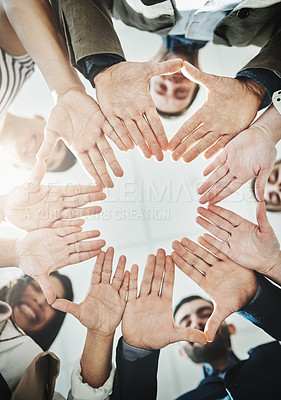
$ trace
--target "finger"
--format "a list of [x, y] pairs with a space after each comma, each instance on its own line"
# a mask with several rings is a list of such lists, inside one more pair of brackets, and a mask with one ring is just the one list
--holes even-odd
[[137, 289], [138, 271], [138, 267], [135, 263], [131, 268], [129, 281], [128, 300], [128, 301], [133, 300], [135, 300], [137, 297]]
[[229, 237], [230, 232], [228, 232], [216, 226], [203, 218], [199, 216], [200, 217], [196, 217], [196, 222], [201, 226], [219, 239], [223, 241], [226, 241]]
[[105, 193], [101, 192], [97, 192], [95, 193], [90, 193], [73, 196], [64, 198], [63, 201], [64, 208], [80, 207], [92, 202], [101, 201], [105, 200], [106, 196]]
[[46, 172], [46, 164], [44, 160], [38, 159], [35, 165], [31, 175], [27, 182], [27, 184], [32, 185], [32, 187], [37, 188], [39, 187], [44, 176]]
[[185, 77], [194, 82], [200, 84], [205, 85], [203, 86], [208, 87], [209, 83], [213, 80], [213, 76], [209, 74], [203, 72], [190, 63], [186, 61], [184, 61], [181, 71]]
[[222, 207], [215, 205], [209, 205], [208, 208], [209, 210], [223, 218], [230, 223], [233, 227], [236, 227], [245, 219], [233, 212]]
[[174, 252], [172, 252], [171, 256], [174, 262], [180, 270], [190, 278], [197, 284], [200, 286], [204, 278], [204, 275], [191, 265], [189, 264], [181, 257], [179, 255], [175, 250]]
[[182, 59], [178, 58], [158, 63], [153, 63], [149, 62], [144, 64], [146, 64], [146, 68], [148, 72], [148, 78], [151, 78], [152, 76], [159, 75], [175, 73], [181, 69], [183, 65], [183, 63]]
[[105, 255], [105, 259], [103, 264], [102, 273], [102, 283], [107, 284], [111, 283], [110, 282], [112, 270], [112, 266], [114, 254], [114, 249], [113, 247], [109, 247], [106, 251]]
[[124, 276], [121, 288], [120, 287], [119, 293], [122, 300], [126, 301], [127, 296], [129, 288], [129, 280], [130, 276], [129, 271], [126, 270], [124, 274]]
[[82, 219], [76, 219], [74, 220], [58, 220], [56, 221], [52, 224], [52, 228], [69, 227], [75, 226], [80, 227], [86, 222]]
[[236, 135], [223, 135], [214, 145], [207, 150], [204, 154], [205, 159], [208, 159], [214, 156], [219, 150], [223, 149], [228, 142]]
[[272, 228], [268, 220], [266, 212], [265, 204], [264, 200], [263, 202], [258, 202], [256, 212], [256, 216], [257, 222], [261, 231], [261, 232], [265, 232], [272, 231]]
[[79, 226], [67, 226], [69, 227], [65, 227], [55, 228], [54, 231], [55, 234], [61, 237], [64, 237], [71, 234], [81, 232], [82, 230], [83, 229]]
[[184, 123], [174, 136], [169, 143], [169, 148], [172, 152], [173, 151], [179, 146], [182, 141], [183, 140], [188, 137], [191, 133], [203, 123], [198, 113], [196, 113]]
[[61, 214], [61, 218], [65, 219], [69, 219], [78, 218], [91, 215], [95, 215], [101, 213], [102, 209], [100, 206], [90, 206], [92, 207], [75, 208], [71, 208], [62, 210]]
[[[102, 129], [104, 134], [114, 142], [121, 151], [126, 151], [132, 147], [127, 147], [125, 143], [123, 143], [122, 139], [119, 137], [117, 133], [107, 121], [103, 126]], [[128, 141], [127, 141], [130, 146], [133, 145], [129, 137]], [[121, 125], [121, 129], [124, 129], [122, 124], [119, 119], [118, 120]], [[125, 134], [128, 138], [128, 134], [126, 131]]]
[[70, 255], [68, 258], [69, 265], [76, 264], [87, 260], [96, 257], [99, 253], [100, 255], [101, 250], [99, 249], [95, 250], [93, 250], [82, 252], [70, 254]]
[[165, 271], [162, 288], [161, 295], [161, 297], [168, 299], [172, 299], [173, 294], [174, 280], [174, 269], [175, 271], [174, 263], [171, 256], [166, 256], [165, 265]]
[[86, 185], [75, 185], [69, 184], [65, 186], [59, 186], [58, 189], [60, 195], [64, 197], [69, 197], [87, 194], [102, 193], [101, 188], [97, 186], [92, 184]]
[[156, 261], [156, 257], [152, 254], [150, 254], [147, 258], [146, 264], [141, 284], [139, 297], [140, 296], [147, 296], [151, 291], [152, 282], [153, 278]]
[[194, 254], [199, 257], [203, 260], [208, 264], [211, 265], [215, 264], [218, 260], [217, 258], [213, 256], [210, 252], [207, 251], [197, 244], [191, 240], [185, 237], [186, 238], [182, 238], [181, 243], [184, 246], [188, 249]]
[[91, 160], [88, 153], [84, 152], [78, 154], [80, 160], [82, 164], [82, 165], [91, 178], [93, 178], [95, 182], [95, 183], [99, 188], [103, 188], [104, 186]]
[[[97, 230], [90, 230], [88, 231], [79, 232], [77, 233], [71, 233], [66, 235], [68, 236], [65, 236], [65, 241], [67, 244], [71, 244], [82, 241], [83, 240], [94, 238], [99, 236], [100, 234], [101, 233]], [[65, 230], [68, 229], [75, 229], [73, 228], [64, 228]]]
[[105, 246], [106, 242], [103, 240], [95, 240], [91, 241], [85, 241], [77, 242], [68, 246], [68, 249], [69, 255], [77, 253], [80, 253], [94, 251], [99, 250], [103, 247]]
[[[229, 168], [225, 165], [227, 164], [223, 164], [215, 170], [215, 171], [198, 189], [198, 193], [201, 194], [205, 193], [208, 190], [213, 186], [217, 184], [220, 180], [228, 174], [229, 170]], [[204, 203], [206, 203], [206, 198], [208, 198], [208, 192], [206, 195], [201, 198], [201, 199], [203, 203], [203, 197], [204, 197]]]
[[220, 241], [208, 234], [204, 234], [204, 237], [200, 236], [198, 239], [198, 242], [210, 251], [220, 260], [224, 260], [228, 258], [227, 256], [230, 251], [230, 248], [227, 243], [222, 242]]
[[208, 148], [217, 140], [218, 134], [217, 134], [213, 132], [208, 132], [203, 138], [199, 140], [197, 144], [196, 144], [189, 150], [183, 155], [183, 161], [187, 163], [188, 163], [192, 161], [204, 151]]
[[158, 249], [157, 252], [156, 256], [156, 260], [153, 278], [151, 288], [151, 294], [159, 296], [163, 278], [165, 262], [166, 260], [166, 254], [164, 250], [162, 249]]
[[145, 158], [150, 158], [152, 155], [151, 151], [147, 145], [144, 139], [135, 122], [129, 119], [125, 121], [126, 125], [127, 128], [133, 140], [137, 147], [139, 147]]
[[207, 338], [208, 342], [212, 342], [213, 341], [218, 330], [223, 321], [230, 315], [227, 311], [217, 307], [215, 304], [214, 309], [214, 310], [207, 322], [205, 326], [205, 328], [204, 332]]
[[56, 133], [51, 131], [46, 128], [45, 127], [44, 139], [36, 155], [36, 159], [44, 160], [50, 156], [53, 152], [59, 137]]
[[[118, 117], [111, 115], [107, 114], [106, 116], [110, 124], [111, 125], [125, 147], [127, 149], [132, 149], [134, 148], [134, 144], [132, 141], [126, 128]], [[121, 150], [123, 150], [123, 147], [119, 141], [119, 140], [116, 141], [112, 139], [116, 144], [119, 148]], [[107, 135], [107, 132], [104, 133]]]
[[233, 226], [226, 220], [210, 210], [211, 209], [206, 209], [202, 207], [198, 207], [200, 208], [197, 208], [197, 212], [205, 218], [214, 224], [218, 227], [228, 232], [230, 232], [233, 230]]
[[218, 203], [237, 191], [245, 182], [243, 182], [240, 180], [236, 178], [228, 184], [218, 195], [209, 200], [209, 203], [212, 204]]
[[172, 332], [171, 339], [171, 343], [175, 343], [181, 341], [194, 342], [202, 344], [206, 344], [207, 342], [206, 335], [201, 331], [197, 329], [189, 328], [185, 328], [175, 327], [174, 331]]
[[92, 272], [91, 281], [91, 286], [93, 286], [98, 284], [101, 282], [101, 278], [104, 260], [105, 260], [105, 252], [101, 251], [98, 256]]
[[72, 302], [65, 299], [57, 299], [52, 305], [52, 307], [60, 311], [71, 314], [79, 320], [80, 316], [80, 306], [77, 304]]
[[150, 107], [146, 110], [145, 114], [148, 122], [155, 135], [157, 140], [161, 147], [164, 152], [168, 149], [168, 141], [162, 124], [158, 114], [155, 108], [156, 107]]
[[260, 171], [255, 182], [255, 193], [256, 197], [259, 202], [263, 202], [264, 200], [264, 193], [266, 184], [269, 176], [270, 176], [271, 170], [269, 169], [264, 169]]
[[41, 288], [45, 296], [48, 303], [48, 304], [52, 304], [56, 299], [56, 293], [54, 288], [48, 275], [37, 275], [39, 276], [34, 276], [34, 278], [37, 282]]
[[115, 176], [118, 177], [122, 177], [124, 173], [119, 163], [116, 158], [114, 153], [111, 147], [104, 136], [101, 136], [97, 142], [97, 146], [103, 158], [106, 160]]
[[119, 291], [124, 279], [124, 272], [126, 264], [126, 258], [123, 254], [119, 259], [112, 282], [112, 287], [117, 291]]
[[205, 176], [206, 176], [212, 172], [218, 167], [223, 164], [224, 164], [227, 159], [227, 155], [226, 151], [223, 151], [204, 169], [203, 174]]
[[136, 119], [136, 123], [139, 129], [139, 130], [144, 138], [150, 149], [152, 154], [155, 156], [158, 161], [162, 161], [163, 159], [163, 153], [161, 148], [159, 144], [154, 135], [154, 133], [149, 125], [143, 117]]
[[[229, 170], [229, 172], [214, 184], [211, 188], [199, 201], [202, 205], [202, 202], [210, 201], [214, 198], [215, 198], [235, 179], [234, 175]], [[221, 167], [223, 171], [226, 169]]]
[[204, 273], [204, 274], [208, 271], [209, 267], [209, 265], [195, 254], [193, 253], [184, 246], [179, 241], [175, 241], [172, 243], [172, 247], [182, 259], [184, 259], [187, 263], [195, 268], [199, 271]]
[[102, 155], [97, 147], [92, 147], [88, 152], [90, 158], [95, 168], [104, 187], [108, 187], [110, 188], [114, 187], [113, 181], [112, 180], [107, 170], [106, 165], [106, 164]]
[[174, 161], [178, 161], [187, 150], [199, 140], [203, 137], [208, 134], [209, 130], [210, 129], [206, 128], [202, 123], [198, 128], [188, 135], [177, 147], [172, 154], [172, 158]]

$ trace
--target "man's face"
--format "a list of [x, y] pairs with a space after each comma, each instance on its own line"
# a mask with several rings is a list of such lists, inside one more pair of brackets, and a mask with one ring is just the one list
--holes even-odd
[[[36, 155], [42, 143], [44, 136], [45, 120], [41, 117], [37, 116], [32, 119], [26, 118], [20, 118], [18, 117], [12, 120], [8, 127], [1, 138], [1, 145], [8, 153], [15, 165], [22, 168], [31, 168], [35, 165], [36, 159]], [[50, 171], [58, 167], [66, 156], [67, 148], [64, 143], [60, 140], [57, 144], [53, 154], [46, 160], [47, 168]]]
[[[55, 316], [56, 312], [47, 302], [45, 297], [40, 287], [36, 281], [32, 280], [27, 285], [18, 302], [13, 309], [13, 316], [16, 323], [22, 330], [28, 334], [39, 331], [44, 328], [49, 321]], [[62, 284], [58, 278], [54, 276], [50, 276], [49, 278], [56, 292], [58, 298], [64, 298], [64, 289]]]
[[196, 90], [197, 84], [187, 79], [181, 72], [179, 72], [169, 75], [156, 76], [151, 78], [150, 85], [150, 92], [155, 105], [158, 110], [167, 113], [177, 113], [182, 111], [186, 109], [191, 102], [195, 91]]
[[279, 163], [276, 163], [270, 175], [266, 184], [264, 197], [267, 205], [272, 209], [280, 210], [281, 212], [281, 162], [277, 162]]
[[[183, 342], [180, 345], [188, 357], [195, 363], [202, 363], [211, 362], [216, 360], [227, 354], [227, 352], [230, 346], [230, 335], [226, 324], [222, 324], [217, 333], [213, 342], [202, 345], [197, 343]], [[182, 305], [175, 315], [175, 322], [178, 327], [189, 327], [203, 331], [207, 322], [213, 311], [213, 307], [212, 304], [202, 299], [196, 299]]]

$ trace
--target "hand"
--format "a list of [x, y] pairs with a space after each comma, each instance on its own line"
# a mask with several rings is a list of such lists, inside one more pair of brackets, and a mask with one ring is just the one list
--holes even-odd
[[203, 105], [192, 117], [187, 120], [171, 140], [168, 147], [173, 151], [172, 158], [176, 161], [182, 157], [183, 161], [189, 162], [195, 159], [198, 155], [207, 150], [204, 154], [206, 158], [210, 158], [226, 145], [235, 136], [249, 126], [256, 115], [261, 102], [260, 95], [254, 91], [259, 89], [254, 81], [250, 84], [254, 87], [249, 89], [250, 83], [245, 84], [237, 79], [222, 77], [204, 73], [192, 65], [185, 61], [181, 72], [189, 79], [196, 83], [204, 85], [207, 90], [207, 99]]
[[125, 308], [129, 279], [129, 271], [124, 272], [126, 261], [125, 255], [120, 257], [112, 282], [110, 283], [111, 278], [114, 250], [111, 246], [107, 251], [99, 254], [92, 273], [92, 277], [90, 287], [88, 293], [85, 298], [80, 304], [76, 304], [64, 299], [58, 299], [51, 305], [55, 308], [61, 311], [67, 312], [73, 314], [87, 329], [104, 336], [109, 336], [113, 335], [121, 320]]
[[183, 340], [204, 344], [207, 340], [202, 332], [191, 328], [182, 328], [175, 326], [172, 310], [172, 299], [174, 280], [174, 265], [170, 256], [165, 257], [165, 250], [159, 249], [156, 256], [152, 255], [148, 256], [139, 295], [137, 296], [138, 267], [133, 265], [130, 272], [129, 291], [127, 303], [122, 321], [122, 331], [125, 342], [130, 345], [140, 348], [149, 349], [159, 349], [164, 347], [171, 343]]
[[256, 196], [259, 201], [263, 201], [266, 182], [273, 168], [277, 152], [273, 141], [258, 127], [254, 125], [241, 133], [226, 145], [222, 152], [216, 158], [203, 172], [204, 177], [212, 173], [212, 175], [197, 189], [200, 195], [204, 194], [199, 201], [203, 204], [209, 201], [210, 205], [221, 201], [239, 189], [241, 186], [252, 178], [257, 177], [255, 185]]
[[98, 214], [103, 210], [98, 206], [81, 207], [88, 203], [106, 199], [106, 195], [98, 190], [100, 190], [97, 186], [89, 185], [48, 186], [39, 186], [42, 180], [46, 169], [45, 161], [38, 160], [34, 169], [31, 179], [27, 182], [15, 188], [6, 196], [5, 203], [5, 214], [7, 219], [18, 228], [30, 231], [37, 229], [53, 227], [80, 226], [84, 223], [84, 219], [74, 219], [85, 216]]
[[94, 257], [100, 253], [101, 249], [105, 244], [105, 240], [97, 240], [86, 241], [84, 240], [98, 237], [101, 233], [97, 230], [82, 232], [80, 227], [65, 227], [63, 228], [57, 228], [53, 229], [49, 228], [36, 230], [29, 233], [22, 239], [17, 240], [15, 246], [15, 252], [18, 260], [18, 264], [22, 271], [37, 281], [41, 288], [49, 304], [53, 303], [56, 298], [56, 293], [48, 277], [50, 273], [65, 266], [78, 263]]
[[244, 268], [231, 260], [224, 254], [208, 243], [204, 238], [200, 237], [199, 242], [211, 252], [208, 251], [187, 238], [183, 238], [180, 243], [178, 240], [173, 242], [172, 246], [175, 251], [171, 255], [176, 265], [200, 287], [210, 296], [214, 304], [214, 310], [205, 327], [205, 331], [208, 341], [213, 341], [216, 333], [222, 322], [233, 313], [238, 311], [251, 301], [255, 294], [258, 286], [256, 277], [253, 271]]
[[114, 140], [115, 134], [102, 113], [97, 103], [83, 91], [78, 89], [71, 89], [59, 97], [56, 105], [52, 111], [45, 127], [45, 138], [37, 154], [37, 158], [42, 159], [46, 159], [51, 155], [58, 140], [62, 138], [80, 160], [85, 169], [94, 180], [99, 187], [114, 187], [113, 183], [107, 170], [105, 159], [116, 176], [121, 177], [123, 172], [111, 148], [104, 135], [105, 134]]
[[[99, 73], [95, 78], [95, 82], [98, 102], [104, 115], [117, 133], [119, 138], [127, 149], [133, 148], [133, 142], [139, 147], [145, 157], [150, 158], [153, 154], [158, 161], [163, 161], [163, 155], [162, 150], [167, 150], [168, 142], [163, 127], [149, 91], [149, 81], [152, 76], [171, 73], [178, 71], [182, 66], [182, 60], [178, 59], [159, 63], [154, 63], [148, 62], [142, 63], [124, 62], [114, 65]], [[121, 146], [113, 139], [119, 148], [122, 150]]]
[[258, 225], [255, 224], [230, 211], [220, 207], [211, 205], [206, 209], [199, 207], [198, 212], [203, 217], [197, 217], [197, 223], [214, 235], [215, 238], [208, 234], [203, 235], [206, 241], [224, 253], [233, 260], [248, 268], [253, 269], [262, 274], [268, 275], [277, 262], [280, 251], [280, 246], [273, 230], [269, 223], [266, 214], [265, 205], [264, 201], [257, 204], [256, 216]]

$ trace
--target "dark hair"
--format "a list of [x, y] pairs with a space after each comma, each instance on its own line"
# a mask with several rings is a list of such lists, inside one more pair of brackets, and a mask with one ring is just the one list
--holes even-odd
[[[54, 341], [59, 332], [62, 325], [65, 317], [65, 313], [57, 310], [55, 310], [55, 315], [46, 325], [46, 326], [39, 331], [28, 334], [44, 351], [48, 350]], [[26, 275], [25, 275], [15, 281], [11, 282], [5, 286], [0, 289], [0, 300], [7, 302], [13, 308], [19, 301], [26, 287], [26, 286], [34, 279]], [[67, 276], [63, 275], [56, 271], [52, 273], [51, 272], [50, 276], [54, 276], [60, 281], [63, 286], [64, 290], [64, 298], [71, 301], [73, 300], [73, 294], [72, 285], [70, 280]]]
[[50, 169], [47, 168], [47, 171], [52, 172], [61, 172], [65, 171], [69, 169], [75, 164], [77, 160], [76, 158], [66, 145], [63, 143], [66, 148], [66, 153], [64, 158], [58, 167]]
[[191, 301], [200, 299], [205, 301], [213, 305], [212, 301], [209, 300], [202, 297], [198, 295], [191, 295], [193, 296], [189, 296], [182, 299], [176, 306], [173, 313], [173, 317], [175, 318], [175, 316], [178, 310], [185, 304], [191, 302]]
[[[266, 201], [265, 202], [265, 207], [267, 211], [276, 212], [280, 212], [281, 210], [281, 209], [279, 206], [275, 206]], [[257, 197], [256, 196], [255, 189], [256, 179], [258, 178], [253, 178], [250, 184], [250, 185], [252, 193], [256, 201], [258, 201]], [[281, 159], [279, 160], [278, 160], [274, 163], [274, 167], [273, 168], [280, 164], [281, 164]]]

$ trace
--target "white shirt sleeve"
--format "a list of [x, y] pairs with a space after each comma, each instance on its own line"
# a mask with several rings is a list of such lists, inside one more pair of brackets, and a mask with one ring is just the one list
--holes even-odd
[[279, 91], [274, 92], [272, 97], [272, 101], [274, 106], [279, 113], [281, 114], [281, 90], [277, 90]]
[[74, 399], [75, 400], [107, 400], [112, 392], [115, 368], [113, 364], [109, 377], [102, 387], [97, 388], [93, 388], [86, 383], [83, 382], [81, 374], [81, 369], [80, 358], [76, 363], [73, 370], [71, 378], [71, 392], [68, 397], [68, 400]]

